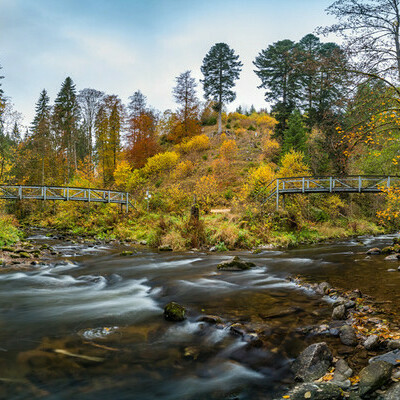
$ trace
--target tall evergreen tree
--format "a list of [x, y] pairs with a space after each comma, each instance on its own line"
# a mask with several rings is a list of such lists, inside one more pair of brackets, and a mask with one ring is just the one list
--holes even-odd
[[185, 137], [193, 136], [200, 133], [201, 130], [198, 116], [199, 112], [199, 101], [196, 94], [196, 81], [191, 75], [191, 71], [185, 71], [176, 78], [176, 85], [173, 90], [173, 94], [176, 101], [180, 106], [177, 113], [179, 123], [174, 127], [172, 137], [173, 142], [180, 142]]
[[203, 59], [203, 63], [201, 67], [201, 71], [205, 78], [202, 80], [205, 98], [215, 100], [218, 113], [218, 133], [222, 133], [222, 117], [221, 119], [223, 103], [235, 101], [236, 93], [231, 89], [235, 86], [235, 82], [239, 77], [241, 71], [242, 63], [238, 60], [239, 56], [234, 54], [234, 50], [224, 43], [216, 43], [210, 50]]
[[64, 180], [66, 184], [72, 177], [72, 173], [77, 169], [78, 163], [78, 149], [79, 125], [80, 111], [77, 99], [75, 86], [71, 78], [67, 77], [63, 83], [55, 101], [53, 117], [54, 124], [58, 140], [59, 149], [65, 161], [64, 160], [65, 175]]
[[307, 138], [306, 131], [300, 111], [294, 110], [290, 116], [288, 120], [288, 125], [287, 129], [283, 133], [282, 155], [283, 154], [287, 153], [291, 150], [300, 151], [304, 153], [306, 152], [306, 148]]

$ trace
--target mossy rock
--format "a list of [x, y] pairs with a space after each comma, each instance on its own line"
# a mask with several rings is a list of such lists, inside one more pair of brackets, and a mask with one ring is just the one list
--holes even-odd
[[396, 244], [400, 245], [400, 237], [396, 237], [394, 238], [393, 239], [393, 245], [397, 245]]
[[186, 309], [182, 306], [175, 302], [170, 302], [165, 306], [164, 311], [164, 316], [166, 320], [175, 322], [179, 322], [185, 320]]
[[231, 259], [223, 262], [218, 265], [217, 268], [218, 270], [229, 271], [239, 271], [248, 270], [256, 266], [255, 265], [255, 264], [250, 262], [246, 262], [242, 260], [237, 256], [236, 256]]
[[134, 254], [134, 252], [132, 251], [123, 251], [119, 254], [122, 256], [129, 256]]
[[2, 247], [2, 251], [9, 252], [15, 252], [15, 248], [9, 247]]
[[31, 256], [28, 252], [22, 251], [23, 252], [19, 252], [19, 257], [22, 258], [31, 258]]
[[395, 252], [395, 250], [393, 246], [389, 246], [382, 248], [381, 253], [384, 254], [390, 254]]

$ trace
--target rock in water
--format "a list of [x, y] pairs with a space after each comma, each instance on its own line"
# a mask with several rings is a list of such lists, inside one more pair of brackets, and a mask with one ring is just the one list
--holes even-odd
[[378, 248], [371, 248], [373, 249], [369, 249], [366, 253], [368, 255], [377, 255], [381, 254], [381, 250]]
[[343, 305], [339, 305], [333, 309], [332, 318], [334, 320], [345, 320], [346, 318], [346, 307]]
[[217, 268], [218, 270], [231, 271], [238, 271], [247, 270], [252, 268], [255, 267], [255, 264], [250, 262], [246, 262], [242, 260], [237, 256], [236, 256], [231, 259], [223, 262], [218, 265]]
[[355, 346], [359, 343], [358, 342], [354, 329], [350, 326], [349, 325], [345, 325], [340, 328], [340, 331], [339, 336], [342, 343], [347, 346]]
[[186, 309], [182, 306], [177, 303], [173, 302], [170, 302], [165, 306], [164, 311], [164, 316], [166, 320], [177, 322], [182, 321], [185, 319]]
[[[296, 387], [288, 393], [288, 395], [283, 397], [292, 400], [302, 400], [306, 399], [317, 400], [343, 400], [343, 391], [337, 386], [333, 384], [329, 383], [304, 383]], [[279, 398], [282, 399], [282, 397]]]
[[400, 350], [398, 349], [393, 351], [374, 357], [369, 360], [369, 364], [379, 361], [383, 361], [391, 364], [392, 365], [396, 366], [400, 365]]
[[330, 350], [325, 342], [321, 342], [312, 345], [306, 348], [299, 356], [293, 364], [292, 368], [295, 374], [296, 378], [305, 381], [312, 381], [321, 378], [327, 371], [331, 365], [333, 359], [332, 354]]
[[372, 350], [377, 347], [378, 347], [379, 343], [379, 337], [376, 335], [371, 335], [364, 341], [363, 346], [368, 350]]
[[170, 244], [166, 244], [164, 245], [160, 245], [158, 248], [159, 251], [173, 251], [173, 249], [171, 245]]
[[359, 392], [362, 397], [373, 392], [378, 389], [383, 385], [390, 379], [393, 367], [392, 365], [386, 362], [382, 361], [378, 361], [372, 363], [363, 369], [360, 373]]

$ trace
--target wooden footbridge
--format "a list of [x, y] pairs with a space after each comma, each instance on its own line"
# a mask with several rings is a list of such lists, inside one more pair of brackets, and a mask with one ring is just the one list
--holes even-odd
[[265, 187], [263, 191], [264, 195], [261, 200], [262, 205], [270, 199], [275, 198], [276, 202], [276, 208], [278, 211], [280, 204], [280, 196], [284, 201], [284, 196], [288, 195], [297, 194], [330, 193], [380, 193], [385, 189], [393, 187], [400, 188], [400, 176], [395, 176], [356, 175], [358, 176], [347, 176], [341, 177], [329, 176], [317, 177], [313, 176], [280, 178], [274, 180]]
[[25, 200], [23, 199], [37, 200], [74, 201], [102, 203], [111, 204], [120, 204], [121, 208], [125, 206], [125, 211], [129, 212], [129, 207], [133, 207], [129, 199], [129, 193], [110, 190], [85, 188], [54, 186], [36, 186], [14, 185], [0, 185], [0, 199], [13, 200]]

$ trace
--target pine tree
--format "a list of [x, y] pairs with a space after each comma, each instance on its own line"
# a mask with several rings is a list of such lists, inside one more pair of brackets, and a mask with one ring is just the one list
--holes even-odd
[[302, 116], [299, 110], [294, 110], [290, 116], [288, 120], [288, 127], [283, 133], [282, 156], [292, 150], [305, 153], [307, 140], [306, 129], [304, 125]]
[[211, 99], [215, 101], [218, 114], [218, 133], [222, 133], [222, 109], [225, 102], [231, 102], [235, 100], [237, 94], [231, 90], [235, 86], [235, 82], [239, 77], [241, 70], [242, 64], [239, 60], [238, 62], [239, 56], [235, 54], [233, 49], [230, 49], [228, 45], [224, 43], [217, 43], [212, 47], [203, 60], [203, 64], [201, 68], [204, 78], [201, 82], [203, 83], [203, 87], [206, 99]]
[[67, 77], [63, 83], [55, 101], [53, 117], [54, 124], [58, 139], [59, 150], [65, 159], [64, 163], [65, 173], [64, 179], [66, 184], [72, 177], [73, 171], [77, 170], [78, 162], [78, 148], [79, 125], [80, 111], [77, 99], [75, 86], [71, 78]]

